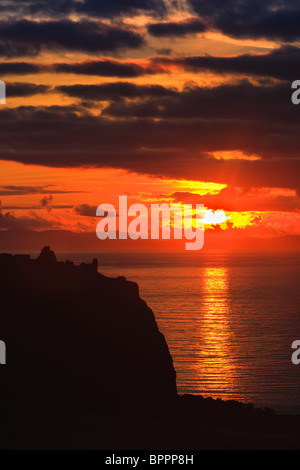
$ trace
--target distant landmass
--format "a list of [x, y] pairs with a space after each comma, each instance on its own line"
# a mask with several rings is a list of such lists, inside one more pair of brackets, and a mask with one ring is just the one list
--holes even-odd
[[13, 255], [6, 253], [0, 254], [0, 293], [1, 297], [0, 336], [7, 346], [7, 364], [0, 366], [0, 410], [1, 414], [0, 449], [145, 449], [300, 448], [300, 416], [278, 416], [271, 409], [257, 409], [252, 405], [231, 401], [226, 402], [194, 395], [177, 395], [176, 374], [167, 344], [157, 325], [153, 312], [139, 296], [138, 285], [121, 277], [109, 278], [99, 273], [96, 258], [89, 264], [74, 265], [72, 261], [58, 262], [55, 253], [46, 245], [35, 260], [28, 255]]
[[[132, 240], [129, 238], [125, 240], [99, 240], [94, 232], [74, 232], [66, 230], [47, 230], [39, 231], [24, 229], [16, 229], [0, 230], [0, 246], [2, 250], [30, 250], [37, 251], [37, 247], [49, 245], [56, 251], [99, 251], [103, 250], [108, 251], [160, 251], [185, 250], [185, 240]], [[265, 230], [263, 236], [259, 237], [249, 236], [243, 229], [225, 230], [205, 230], [204, 246], [203, 250], [254, 251], [300, 251], [300, 235], [295, 235], [279, 236], [270, 231]]]

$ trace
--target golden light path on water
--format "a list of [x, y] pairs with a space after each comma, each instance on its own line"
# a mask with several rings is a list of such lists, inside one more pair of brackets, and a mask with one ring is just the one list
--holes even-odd
[[[210, 267], [206, 265], [189, 267], [184, 266], [166, 267], [154, 262], [154, 266], [143, 267], [139, 268], [131, 266], [121, 271], [130, 279], [135, 280], [139, 283], [141, 296], [146, 299], [155, 313], [159, 327], [166, 336], [177, 374], [178, 393], [182, 394], [187, 393], [194, 393], [227, 400], [256, 401], [255, 393], [255, 383], [250, 380], [248, 350], [249, 346], [246, 329], [247, 315], [243, 315], [243, 310], [234, 308], [232, 301], [232, 268], [225, 266]], [[115, 269], [104, 268], [104, 272], [108, 274], [116, 273]], [[235, 283], [239, 277], [235, 277]]]
[[127, 279], [138, 283], [140, 295], [152, 309], [161, 332], [165, 335], [177, 374], [178, 394], [199, 394], [205, 397], [220, 398], [227, 400], [236, 400], [262, 407], [267, 406], [281, 413], [300, 414], [300, 401], [299, 396], [300, 382], [299, 369], [291, 363], [291, 345], [300, 329], [300, 292], [299, 288], [300, 254], [229, 254], [217, 253], [182, 254], [170, 253], [84, 253], [60, 254], [61, 259], [72, 259], [76, 262], [89, 261], [94, 257], [99, 258], [99, 271], [108, 276], [124, 275]]
[[199, 280], [202, 284], [202, 294], [203, 298], [202, 309], [202, 314], [199, 318], [197, 324], [199, 342], [197, 350], [201, 352], [196, 368], [197, 375], [202, 383], [209, 383], [211, 388], [220, 391], [220, 388], [231, 390], [236, 388], [235, 364], [226, 360], [230, 355], [231, 332], [230, 329], [230, 313], [228, 277], [228, 268], [204, 268], [203, 275]]

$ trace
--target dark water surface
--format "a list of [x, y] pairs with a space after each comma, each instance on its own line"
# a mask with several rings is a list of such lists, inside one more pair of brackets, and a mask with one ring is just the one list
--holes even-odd
[[179, 254], [162, 253], [58, 253], [58, 259], [70, 259], [76, 262], [89, 261], [96, 256], [99, 261], [99, 271], [109, 276], [124, 275], [127, 279], [138, 282], [141, 296], [153, 310], [160, 329], [166, 337], [177, 373], [178, 393], [191, 393], [250, 402], [260, 406], [269, 406], [281, 413], [300, 413], [300, 367], [291, 363], [291, 344], [296, 339], [300, 339], [300, 254], [246, 255], [192, 252]]

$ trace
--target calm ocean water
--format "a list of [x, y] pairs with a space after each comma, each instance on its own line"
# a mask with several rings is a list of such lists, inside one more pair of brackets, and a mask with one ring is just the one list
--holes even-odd
[[166, 337], [177, 373], [178, 393], [190, 393], [254, 403], [258, 406], [270, 406], [280, 413], [300, 413], [300, 367], [291, 363], [291, 344], [296, 339], [300, 339], [300, 254], [245, 255], [195, 252], [178, 254], [163, 253], [86, 253], [58, 254], [59, 259], [72, 259], [76, 262], [89, 261], [94, 257], [98, 257], [100, 273], [110, 276], [124, 275], [128, 280], [136, 281], [140, 288], [140, 294], [153, 311], [160, 329]]

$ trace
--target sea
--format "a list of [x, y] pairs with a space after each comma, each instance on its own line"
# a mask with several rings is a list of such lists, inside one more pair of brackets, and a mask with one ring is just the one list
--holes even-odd
[[178, 394], [199, 394], [203, 396], [252, 403], [258, 407], [269, 407], [282, 414], [300, 414], [300, 366], [292, 363], [292, 343], [300, 338], [300, 253], [277, 253], [259, 254], [251, 253], [191, 252], [173, 253], [169, 252], [149, 253], [116, 252], [96, 253], [56, 253], [59, 260], [71, 259], [76, 263], [89, 262], [94, 258], [98, 258], [99, 272], [111, 277], [123, 276], [139, 285], [140, 295], [153, 311], [160, 330], [165, 336], [172, 356], [177, 375]]

